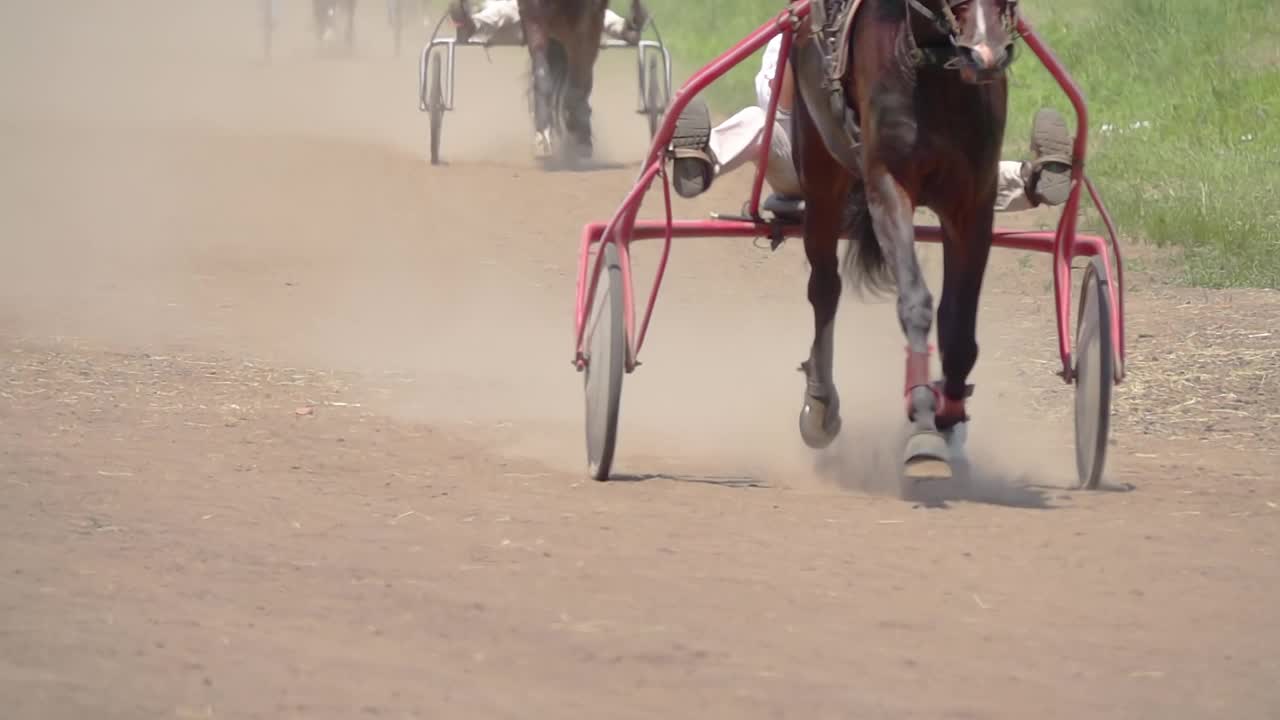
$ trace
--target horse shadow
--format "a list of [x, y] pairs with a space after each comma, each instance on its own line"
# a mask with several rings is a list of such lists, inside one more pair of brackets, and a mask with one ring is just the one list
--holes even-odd
[[697, 475], [666, 473], [623, 473], [610, 475], [610, 482], [637, 483], [656, 481], [664, 481], [695, 484], [701, 484], [732, 489], [763, 489], [771, 487], [767, 482], [746, 476]]
[[581, 173], [600, 172], [618, 170], [627, 168], [628, 164], [615, 161], [608, 161], [589, 158], [562, 157], [557, 155], [549, 158], [543, 158], [539, 161], [541, 169], [547, 172], [558, 173], [568, 172], [573, 173]]
[[1012, 469], [971, 457], [954, 463], [952, 478], [913, 480], [903, 476], [899, 453], [891, 442], [877, 449], [865, 446], [852, 447], [852, 443], [839, 445], [821, 453], [814, 460], [814, 471], [822, 479], [846, 490], [899, 499], [925, 509], [950, 509], [961, 502], [1033, 510], [1054, 510], [1069, 506], [1071, 501], [1082, 494], [1102, 492], [1111, 493], [1133, 492], [1137, 487], [1128, 483], [1108, 482], [1093, 490], [1075, 489], [1047, 470]]
[[905, 478], [900, 481], [900, 498], [924, 509], [951, 509], [955, 503], [969, 503], [1032, 510], [1051, 510], [1063, 507], [1056, 502], [1066, 500], [1065, 489], [1034, 485], [1026, 482], [1026, 478], [1011, 474], [976, 471], [970, 466], [958, 465], [952, 478], [940, 480], [914, 480]]
[[957, 503], [971, 503], [1031, 510], [1053, 510], [1067, 508], [1075, 498], [1098, 492], [1117, 493], [1134, 492], [1136, 487], [1128, 483], [1115, 484], [1105, 483], [1093, 490], [1039, 483], [1032, 480], [1028, 474], [985, 470], [960, 465], [952, 478], [946, 480], [902, 481], [900, 498], [922, 509], [950, 509]]

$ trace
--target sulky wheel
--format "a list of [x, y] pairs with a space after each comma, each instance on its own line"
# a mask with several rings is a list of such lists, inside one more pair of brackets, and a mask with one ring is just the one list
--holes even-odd
[[263, 57], [265, 62], [270, 62], [272, 56], [273, 44], [273, 35], [277, 19], [275, 5], [277, 0], [260, 0], [260, 5], [263, 36]]
[[648, 65], [648, 77], [646, 85], [646, 106], [651, 140], [655, 137], [660, 126], [667, 104], [666, 95], [659, 70], [658, 59], [656, 55], [651, 55]]
[[602, 244], [604, 264], [596, 286], [596, 290], [586, 328], [585, 408], [588, 466], [591, 477], [597, 480], [608, 480], [616, 445], [621, 391], [627, 352], [624, 313], [623, 281], [617, 246], [610, 241]]
[[400, 57], [402, 44], [402, 38], [405, 15], [405, 10], [403, 0], [387, 0], [387, 5], [388, 21], [393, 37], [393, 52], [395, 57]]
[[430, 160], [433, 165], [439, 164], [439, 157], [440, 143], [444, 113], [444, 98], [442, 86], [442, 76], [441, 59], [437, 53], [430, 59], [429, 92], [428, 100], [430, 141]]
[[350, 58], [354, 53], [356, 13], [355, 0], [349, 0], [344, 4], [346, 24], [343, 30], [343, 38], [345, 53]]
[[1087, 268], [1082, 282], [1075, 349], [1075, 440], [1079, 488], [1097, 489], [1103, 474], [1109, 437], [1112, 391], [1115, 374], [1115, 358], [1112, 336], [1111, 300], [1108, 279], [1100, 259], [1094, 256]]

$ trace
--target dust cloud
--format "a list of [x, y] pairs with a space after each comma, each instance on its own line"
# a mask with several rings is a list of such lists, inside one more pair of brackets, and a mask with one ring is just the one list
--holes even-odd
[[[129, 1], [110, 3], [14, 3], [0, 32], [0, 76], [5, 92], [0, 221], [7, 261], [0, 265], [0, 328], [14, 335], [77, 338], [130, 351], [160, 353], [181, 348], [356, 374], [367, 384], [360, 399], [375, 411], [472, 431], [503, 452], [574, 471], [581, 466], [581, 377], [570, 367], [572, 307], [578, 235], [583, 222], [607, 218], [630, 186], [648, 141], [645, 119], [635, 113], [634, 65], [626, 51], [602, 54], [593, 98], [599, 167], [589, 172], [545, 173], [530, 159], [526, 56], [521, 48], [460, 50], [455, 110], [445, 116], [442, 166], [426, 163], [427, 121], [417, 108], [417, 51], [428, 30], [411, 26], [401, 57], [394, 57], [381, 3], [361, 3], [354, 57], [318, 53], [305, 2], [284, 2], [271, 63], [263, 62], [257, 3]], [[807, 352], [811, 320], [803, 289], [806, 271], [798, 241], [774, 253], [742, 243], [692, 240], [677, 247], [640, 368], [624, 385], [620, 472], [736, 474], [798, 489], [832, 482], [861, 491], [893, 493], [899, 425], [900, 338], [891, 302], [860, 306], [845, 298], [836, 354], [846, 427], [837, 447], [816, 456], [799, 442], [795, 424], [803, 383], [795, 368]], [[1003, 433], [1027, 434], [1010, 408], [980, 398], [982, 431], [973, 436], [978, 455], [1011, 458]], [[698, 202], [677, 201], [676, 214], [694, 217], [739, 207], [750, 177], [747, 172], [722, 180]], [[1004, 479], [1043, 474], [1043, 452], [986, 474]], [[643, 284], [656, 247], [636, 251]], [[936, 290], [938, 261], [926, 252]], [[1048, 427], [1039, 446], [1062, 432]]]

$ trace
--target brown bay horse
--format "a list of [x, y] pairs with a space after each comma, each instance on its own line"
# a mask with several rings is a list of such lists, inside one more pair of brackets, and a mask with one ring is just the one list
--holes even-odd
[[[535, 130], [535, 153], [544, 158], [555, 156], [569, 162], [591, 158], [593, 150], [590, 97], [592, 92], [594, 67], [600, 48], [605, 13], [610, 0], [517, 0], [522, 29], [532, 64], [532, 87]], [[647, 17], [640, 0], [632, 0], [629, 24], [636, 29], [642, 28]]]
[[[797, 88], [794, 139], [805, 203], [804, 246], [811, 270], [807, 293], [814, 312], [815, 334], [808, 360], [801, 365], [807, 382], [800, 421], [801, 436], [810, 447], [826, 447], [840, 432], [839, 398], [833, 378], [834, 321], [841, 292], [841, 270], [854, 289], [897, 292], [897, 313], [907, 344], [905, 402], [912, 427], [903, 458], [908, 478], [949, 477], [967, 419], [964, 403], [972, 388], [966, 383], [978, 357], [976, 326], [980, 293], [992, 239], [997, 170], [1005, 127], [1007, 95], [1006, 69], [1013, 53], [1016, 0], [862, 0], [843, 37], [848, 61], [841, 72], [825, 72], [817, 63], [804, 61], [807, 43], [826, 42], [825, 37], [802, 26], [790, 58]], [[944, 282], [936, 316], [943, 378], [937, 385], [929, 381], [930, 335], [935, 305], [916, 256], [913, 213], [920, 206], [936, 212], [943, 230]], [[843, 148], [830, 129], [839, 121], [851, 128]], [[838, 257], [838, 239], [847, 234], [850, 244], [842, 261]]]

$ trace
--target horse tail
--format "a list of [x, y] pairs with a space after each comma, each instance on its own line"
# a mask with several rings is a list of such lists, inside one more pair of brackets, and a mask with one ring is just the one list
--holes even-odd
[[569, 64], [569, 56], [566, 48], [561, 41], [552, 37], [548, 42], [546, 55], [551, 73], [553, 86], [551, 108], [553, 123], [563, 131], [564, 121], [564, 95], [568, 86]]
[[842, 274], [853, 291], [860, 295], [867, 293], [873, 296], [889, 294], [895, 290], [896, 284], [892, 269], [888, 262], [881, 244], [876, 234], [863, 183], [856, 181], [845, 210], [844, 229], [849, 241], [841, 262]]

